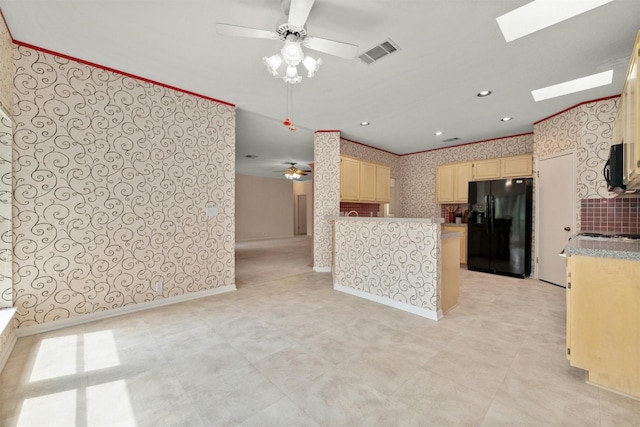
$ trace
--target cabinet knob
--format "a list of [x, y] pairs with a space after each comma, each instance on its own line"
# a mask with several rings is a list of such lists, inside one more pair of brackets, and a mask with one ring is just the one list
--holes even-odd
[[571, 231], [571, 227], [568, 226], [563, 228], [565, 229], [563, 230], [567, 231]]

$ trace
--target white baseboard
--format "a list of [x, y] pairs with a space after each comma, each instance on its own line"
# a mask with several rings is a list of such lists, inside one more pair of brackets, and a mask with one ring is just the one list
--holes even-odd
[[191, 293], [175, 297], [134, 304], [109, 310], [74, 317], [32, 326], [16, 329], [14, 334], [18, 337], [22, 337], [69, 327], [104, 319], [149, 309], [173, 304], [195, 299], [211, 296], [236, 290], [235, 284], [230, 285], [199, 292]]
[[338, 291], [369, 300], [414, 314], [436, 321], [440, 320], [444, 316], [440, 310], [436, 311], [429, 310], [393, 300], [383, 297], [358, 290], [340, 285], [334, 283], [334, 289]]
[[331, 267], [318, 267], [314, 266], [313, 268], [314, 272], [326, 273], [330, 273], [332, 271]]

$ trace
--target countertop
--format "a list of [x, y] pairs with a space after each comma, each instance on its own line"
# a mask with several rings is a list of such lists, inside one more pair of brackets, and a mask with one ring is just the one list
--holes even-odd
[[467, 228], [468, 224], [466, 223], [450, 223], [446, 222], [448, 223], [443, 223], [442, 226], [453, 227], [458, 227]]
[[581, 239], [578, 237], [573, 237], [567, 244], [565, 251], [566, 256], [576, 255], [617, 259], [640, 260], [640, 240], [629, 240], [611, 239], [589, 240]]
[[438, 223], [442, 224], [445, 220], [441, 218], [415, 218], [393, 217], [371, 217], [365, 216], [361, 217], [351, 216], [327, 216], [326, 219], [330, 221], [335, 220], [341, 220], [352, 221], [361, 220], [383, 222], [404, 222], [406, 223], [410, 222], [415, 223]]

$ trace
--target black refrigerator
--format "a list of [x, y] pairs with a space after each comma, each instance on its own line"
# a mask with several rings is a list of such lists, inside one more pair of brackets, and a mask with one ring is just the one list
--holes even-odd
[[515, 178], [498, 180], [470, 182], [468, 196], [469, 207], [467, 244], [468, 250], [467, 269], [524, 278], [531, 274], [532, 214], [532, 178]]

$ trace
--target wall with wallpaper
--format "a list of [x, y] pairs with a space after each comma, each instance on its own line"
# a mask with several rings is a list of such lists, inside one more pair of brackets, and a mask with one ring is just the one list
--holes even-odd
[[528, 134], [492, 140], [408, 155], [400, 157], [399, 170], [395, 177], [400, 193], [399, 217], [425, 217], [437, 218], [441, 217], [440, 207], [436, 202], [436, 166], [443, 164], [512, 156], [533, 152], [533, 134]]
[[4, 19], [0, 19], [0, 98], [0, 102], [11, 116], [12, 113], [13, 103], [13, 41], [7, 28]]
[[398, 174], [401, 162], [401, 156], [395, 154], [380, 150], [358, 143], [341, 138], [340, 143], [340, 154], [349, 156], [371, 162], [383, 164], [390, 167], [391, 178], [395, 178]]
[[[630, 203], [625, 216], [617, 217], [617, 211], [612, 215], [603, 216], [603, 220], [612, 222], [617, 227], [609, 230], [608, 223], [602, 226], [594, 216], [599, 217], [596, 207], [603, 204], [618, 204], [623, 200], [618, 198], [613, 201], [606, 201], [613, 196], [608, 193], [602, 171], [608, 157], [618, 105], [619, 97], [582, 104], [544, 120], [534, 125], [534, 160], [569, 151], [575, 151], [577, 168], [576, 173], [576, 223], [578, 229], [582, 229], [581, 221], [588, 222], [590, 230], [583, 231], [612, 232], [634, 232], [626, 229], [633, 218], [635, 224], [638, 218], [637, 203]], [[600, 199], [601, 203], [586, 203], [586, 199]], [[590, 214], [590, 208], [594, 206], [593, 215]]]
[[[14, 188], [14, 294], [17, 327], [24, 327], [202, 291], [234, 287], [234, 244], [235, 112], [232, 107], [23, 47], [14, 48], [15, 81], [13, 174]], [[151, 284], [159, 280], [164, 281], [164, 291], [153, 291]], [[220, 213], [215, 217], [207, 217], [206, 207], [216, 207]]]
[[314, 170], [313, 174], [314, 190], [314, 253], [314, 271], [329, 272], [332, 265], [332, 241], [331, 226], [326, 216], [339, 216], [340, 192], [340, 132], [325, 131], [314, 132]]
[[[0, 308], [12, 307], [12, 282], [11, 277], [6, 277], [6, 273], [11, 270], [12, 254], [11, 223], [11, 213], [7, 217], [6, 213], [11, 212], [11, 154], [12, 136], [9, 130], [13, 127], [4, 117], [0, 126], [0, 160], [2, 167], [0, 182], [0, 210], [4, 213], [2, 221], [2, 231], [0, 239], [0, 256], [3, 272], [0, 281]], [[9, 115], [11, 115], [13, 104], [13, 43], [4, 19], [0, 19], [0, 102]], [[13, 322], [9, 322], [4, 328], [0, 324], [0, 370], [2, 369], [4, 360], [8, 357], [8, 352], [12, 345], [15, 338]], [[3, 317], [0, 312], [0, 320], [9, 316]]]

